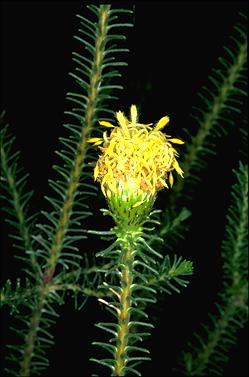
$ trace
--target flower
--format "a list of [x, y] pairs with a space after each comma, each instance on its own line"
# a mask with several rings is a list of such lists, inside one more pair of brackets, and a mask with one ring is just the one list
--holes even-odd
[[99, 121], [101, 125], [112, 129], [110, 135], [105, 131], [102, 138], [93, 137], [87, 141], [100, 148], [101, 153], [94, 169], [94, 179], [100, 182], [102, 191], [107, 198], [122, 193], [130, 193], [134, 197], [143, 197], [145, 193], [154, 196], [157, 191], [165, 187], [168, 188], [168, 183], [172, 187], [174, 181], [172, 172], [175, 171], [183, 177], [183, 172], [176, 158], [179, 156], [172, 144], [184, 144], [182, 140], [176, 138], [172, 138], [168, 135], [164, 134], [162, 130], [169, 122], [169, 117], [165, 116], [158, 121], [154, 128], [149, 124], [142, 124], [138, 122], [137, 106], [132, 105], [130, 111], [130, 120], [120, 111], [116, 112], [116, 117], [119, 125], [115, 126], [106, 121]]

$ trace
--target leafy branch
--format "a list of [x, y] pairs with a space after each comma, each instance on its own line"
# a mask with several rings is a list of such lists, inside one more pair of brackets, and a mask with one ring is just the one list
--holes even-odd
[[[52, 212], [42, 211], [46, 223], [36, 223], [36, 227], [31, 236], [25, 228], [24, 209], [27, 200], [31, 197], [31, 193], [21, 197], [25, 204], [19, 200], [22, 190], [21, 184], [25, 177], [15, 183], [16, 162], [9, 168], [7, 164], [6, 152], [2, 152], [2, 160], [5, 176], [4, 181], [8, 182], [10, 191], [13, 197], [9, 202], [17, 213], [21, 234], [25, 242], [25, 251], [39, 266], [39, 272], [34, 268], [25, 269], [26, 273], [36, 281], [36, 285], [29, 289], [30, 297], [21, 292], [18, 283], [15, 294], [8, 283], [2, 293], [2, 302], [12, 304], [10, 297], [11, 293], [15, 298], [18, 291], [21, 295], [23, 307], [26, 307], [24, 313], [15, 313], [17, 318], [24, 324], [24, 330], [16, 330], [24, 343], [17, 348], [9, 346], [12, 350], [18, 351], [18, 357], [11, 353], [10, 360], [21, 365], [20, 376], [26, 376], [36, 374], [48, 366], [48, 360], [43, 356], [47, 346], [54, 343], [48, 330], [58, 316], [53, 308], [53, 304], [57, 302], [63, 302], [63, 297], [57, 294], [54, 281], [63, 276], [68, 270], [79, 266], [79, 262], [82, 258], [74, 244], [80, 240], [85, 239], [86, 235], [82, 229], [82, 221], [91, 214], [85, 200], [90, 196], [96, 195], [96, 187], [89, 182], [89, 160], [93, 160], [91, 149], [87, 141], [99, 117], [103, 117], [110, 112], [106, 105], [107, 101], [117, 98], [110, 95], [110, 90], [123, 89], [120, 85], [112, 84], [112, 79], [121, 76], [116, 68], [127, 63], [120, 61], [116, 61], [115, 55], [129, 50], [121, 48], [113, 42], [126, 39], [120, 32], [113, 34], [112, 29], [116, 27], [121, 27], [133, 26], [128, 23], [117, 22], [119, 14], [132, 12], [125, 9], [111, 9], [111, 5], [105, 4], [98, 6], [89, 4], [88, 8], [96, 22], [79, 15], [80, 22], [82, 26], [79, 30], [80, 36], [74, 37], [85, 47], [81, 53], [73, 53], [73, 59], [77, 65], [74, 73], [70, 73], [80, 89], [79, 93], [71, 92], [67, 94], [68, 101], [78, 105], [65, 113], [74, 120], [63, 126], [69, 131], [69, 135], [60, 139], [64, 149], [56, 152], [63, 162], [62, 166], [56, 165], [54, 167], [62, 179], [48, 181], [55, 195], [51, 197], [45, 197], [52, 207]], [[13, 139], [2, 142], [9, 152]], [[69, 282], [62, 289], [75, 289]], [[15, 374], [15, 370], [5, 370], [9, 373]], [[36, 248], [30, 248], [32, 241]], [[7, 132], [3, 129], [2, 136]]]
[[[10, 206], [5, 206], [1, 208], [8, 214], [6, 221], [19, 235], [13, 234], [10, 236], [18, 242], [15, 247], [29, 253], [30, 259], [24, 258], [35, 270], [38, 268], [35, 256], [31, 251], [34, 250], [30, 233], [33, 225], [34, 217], [32, 216], [28, 217], [29, 203], [34, 191], [25, 192], [27, 182], [28, 174], [23, 173], [23, 169], [18, 167], [18, 161], [21, 153], [12, 151], [13, 145], [15, 138], [8, 133], [8, 125], [5, 125], [5, 112], [2, 112], [0, 116], [0, 124], [3, 126], [0, 134], [1, 172], [2, 170], [0, 183], [3, 194], [1, 195], [1, 199], [8, 202]], [[22, 259], [20, 253], [17, 258]]]
[[216, 306], [216, 315], [210, 314], [209, 316], [211, 324], [207, 325], [203, 325], [204, 333], [200, 334], [196, 333], [195, 336], [198, 342], [196, 346], [191, 346], [191, 351], [183, 353], [182, 365], [185, 375], [195, 376], [212, 374], [215, 375], [222, 375], [223, 370], [222, 366], [228, 359], [226, 354], [231, 346], [236, 343], [236, 332], [243, 327], [248, 318], [248, 304], [247, 300], [248, 290], [248, 191], [248, 167], [240, 163], [238, 170], [235, 173], [237, 181], [233, 187], [231, 193], [232, 202], [227, 215], [226, 235], [222, 243], [222, 254], [224, 262], [224, 284], [223, 289], [220, 293], [220, 301]]
[[173, 189], [175, 194], [174, 201], [182, 192], [185, 186], [188, 182], [188, 192], [191, 185], [199, 181], [198, 172], [207, 166], [205, 159], [207, 155], [215, 155], [216, 139], [220, 137], [228, 132], [227, 125], [233, 125], [235, 114], [240, 114], [243, 108], [243, 101], [247, 95], [246, 86], [247, 39], [247, 35], [243, 23], [246, 17], [241, 14], [241, 25], [234, 27], [236, 36], [232, 35], [230, 46], [224, 46], [226, 57], [219, 57], [219, 66], [212, 70], [212, 74], [210, 75], [208, 84], [201, 89], [199, 96], [202, 102], [202, 106], [193, 107], [194, 112], [191, 117], [196, 121], [198, 128], [196, 135], [191, 135], [187, 129], [184, 130], [188, 139], [188, 143], [186, 143], [186, 150], [183, 160], [184, 180], [178, 180]]

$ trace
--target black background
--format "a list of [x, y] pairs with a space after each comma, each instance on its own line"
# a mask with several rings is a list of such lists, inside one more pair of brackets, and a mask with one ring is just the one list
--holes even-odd
[[[72, 71], [71, 51], [79, 51], [79, 44], [71, 37], [77, 33], [78, 23], [75, 14], [83, 14], [85, 2], [37, 1], [3, 1], [1, 5], [1, 107], [7, 111], [7, 118], [16, 137], [16, 147], [21, 150], [21, 162], [30, 174], [29, 187], [36, 189], [31, 209], [38, 210], [48, 207], [42, 196], [48, 193], [47, 180], [55, 175], [50, 168], [57, 160], [53, 151], [59, 147], [58, 138], [64, 132], [61, 127], [65, 119], [63, 111], [70, 108], [64, 95], [74, 87], [67, 72]], [[134, 29], [127, 31], [127, 45], [130, 50], [128, 57], [129, 68], [122, 68], [124, 90], [120, 95], [120, 99], [113, 104], [113, 109], [126, 111], [132, 103], [140, 104], [141, 122], [148, 123], [154, 121], [165, 115], [171, 115], [171, 133], [181, 138], [181, 127], [194, 127], [189, 115], [194, 104], [198, 103], [197, 92], [206, 82], [211, 70], [217, 63], [218, 56], [223, 55], [222, 46], [227, 42], [233, 26], [238, 20], [238, 11], [246, 11], [247, 3], [240, 1], [195, 1], [166, 1], [162, 2], [137, 2], [135, 6]], [[203, 173], [201, 184], [196, 192], [193, 207], [192, 229], [183, 245], [176, 250], [177, 254], [194, 261], [195, 273], [188, 288], [179, 295], [167, 298], [159, 312], [151, 310], [151, 314], [158, 317], [156, 327], [147, 343], [151, 351], [152, 361], [139, 368], [144, 376], [170, 376], [176, 364], [176, 358], [198, 326], [200, 321], [205, 321], [222, 282], [221, 277], [220, 243], [224, 233], [224, 216], [229, 200], [230, 185], [233, 181], [232, 168], [236, 166], [238, 145], [236, 129], [241, 124], [237, 121], [227, 138], [218, 142], [217, 159], [210, 159], [208, 170]], [[53, 330], [56, 346], [49, 351], [50, 365], [47, 376], [86, 376], [97, 371], [94, 365], [88, 361], [90, 357], [99, 357], [99, 351], [90, 346], [92, 341], [101, 339], [101, 331], [94, 328], [95, 321], [105, 321], [107, 315], [92, 298], [83, 310], [76, 313], [69, 298], [66, 306], [57, 310], [62, 314]], [[247, 337], [245, 331], [241, 331], [238, 344], [231, 350], [229, 362], [225, 369], [224, 376], [247, 376]], [[20, 266], [13, 257], [10, 241], [3, 237], [9, 228], [2, 223], [1, 258], [1, 282], [10, 277], [18, 277]], [[12, 322], [4, 309], [2, 325], [3, 341], [12, 335], [8, 329]], [[104, 222], [98, 211], [91, 225], [101, 228]], [[94, 250], [92, 239], [91, 243], [83, 246]], [[3, 346], [3, 355], [7, 352]], [[162, 195], [159, 200], [165, 200]]]

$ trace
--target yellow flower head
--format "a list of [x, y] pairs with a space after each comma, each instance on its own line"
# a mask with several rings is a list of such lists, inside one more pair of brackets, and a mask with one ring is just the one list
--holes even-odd
[[[131, 192], [133, 197], [145, 194], [153, 195], [162, 188], [173, 185], [173, 177], [172, 173], [175, 169], [177, 173], [183, 176], [183, 172], [177, 161], [178, 154], [172, 144], [183, 144], [183, 141], [169, 136], [163, 133], [162, 130], [169, 122], [169, 117], [166, 116], [160, 119], [154, 128], [149, 124], [144, 124], [138, 123], [138, 117], [136, 105], [132, 105], [130, 111], [130, 120], [120, 111], [115, 114], [119, 125], [115, 126], [108, 122], [104, 121], [98, 122], [102, 125], [112, 129], [110, 135], [105, 131], [102, 138], [92, 138], [87, 141], [99, 146], [101, 153], [94, 169], [94, 179], [100, 182], [102, 190], [105, 196], [109, 198], [113, 195], [125, 192]], [[139, 203], [134, 205], [136, 207]]]

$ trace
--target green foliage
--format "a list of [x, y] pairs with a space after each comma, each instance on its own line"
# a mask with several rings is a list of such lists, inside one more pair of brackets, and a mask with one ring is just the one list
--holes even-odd
[[[98, 120], [108, 120], [113, 113], [112, 101], [116, 99], [115, 91], [121, 89], [119, 68], [127, 64], [119, 57], [129, 51], [121, 45], [124, 39], [123, 28], [133, 26], [125, 20], [131, 11], [127, 9], [113, 9], [109, 4], [95, 5], [88, 5], [84, 15], [77, 15], [81, 26], [75, 39], [79, 42], [79, 52], [72, 52], [75, 69], [70, 75], [78, 88], [66, 94], [71, 107], [65, 114], [70, 119], [63, 126], [67, 133], [60, 138], [61, 150], [55, 151], [62, 161], [53, 167], [59, 178], [48, 180], [53, 194], [45, 197], [51, 207], [51, 211], [41, 211], [41, 216], [28, 214], [33, 192], [25, 192], [28, 175], [19, 168], [19, 152], [14, 151], [14, 137], [9, 135], [9, 126], [5, 124], [3, 112], [0, 118], [1, 127], [0, 138], [2, 173], [0, 183], [3, 190], [2, 198], [5, 203], [6, 220], [13, 228], [14, 247], [18, 250], [17, 257], [25, 263], [25, 277], [15, 282], [8, 280], [0, 290], [0, 306], [8, 306], [20, 325], [16, 324], [14, 329], [20, 340], [19, 344], [8, 346], [10, 351], [8, 357], [11, 367], [5, 370], [7, 374], [26, 376], [38, 374], [42, 375], [48, 366], [47, 350], [54, 342], [51, 327], [58, 318], [56, 307], [65, 303], [65, 296], [69, 292], [74, 299], [75, 309], [81, 310], [89, 297], [96, 297], [112, 315], [110, 322], [100, 322], [95, 325], [113, 337], [108, 341], [96, 341], [92, 343], [107, 351], [109, 358], [91, 358], [97, 363], [110, 369], [114, 375], [141, 375], [137, 368], [140, 364], [149, 359], [149, 351], [138, 343], [148, 337], [154, 325], [145, 312], [148, 307], [164, 295], [178, 293], [189, 284], [188, 278], [193, 272], [193, 263], [176, 255], [170, 257], [166, 252], [172, 252], [184, 238], [190, 226], [191, 210], [181, 204], [182, 200], [193, 199], [193, 189], [198, 187], [199, 175], [207, 166], [209, 155], [214, 155], [220, 138], [225, 138], [235, 119], [242, 113], [246, 94], [246, 61], [247, 41], [243, 23], [236, 27], [229, 46], [225, 48], [225, 55], [219, 59], [219, 66], [211, 72], [207, 86], [200, 91], [201, 104], [195, 108], [196, 134], [188, 134], [184, 162], [185, 180], [177, 182], [164, 211], [153, 211], [137, 231], [118, 227], [103, 231], [86, 229], [84, 222], [92, 214], [89, 205], [89, 199], [96, 198], [97, 190], [92, 181], [92, 163], [97, 160], [96, 153], [87, 142], [88, 137], [102, 135], [102, 127], [97, 127]], [[237, 330], [243, 327], [247, 319], [247, 250], [248, 170], [245, 164], [247, 139], [246, 122], [244, 117], [241, 129], [241, 163], [235, 173], [237, 180], [231, 191], [232, 202], [227, 215], [226, 235], [222, 244], [224, 283], [214, 314], [210, 314], [209, 324], [203, 326], [203, 332], [197, 335], [189, 351], [182, 353], [181, 372], [187, 375], [222, 375], [222, 364], [228, 360], [227, 354], [231, 346], [236, 343]], [[133, 279], [127, 299], [130, 303], [125, 348], [120, 354], [121, 335], [123, 323], [119, 313], [123, 310], [119, 297], [127, 289], [127, 274]], [[91, 233], [101, 236], [101, 240], [110, 242], [108, 246], [90, 258], [79, 249]], [[103, 215], [110, 215], [110, 211], [103, 209]]]
[[[196, 185], [200, 180], [200, 172], [207, 167], [209, 155], [216, 156], [217, 139], [224, 137], [229, 131], [238, 116], [244, 110], [245, 99], [247, 95], [246, 85], [247, 81], [247, 71], [246, 67], [247, 57], [247, 35], [245, 25], [245, 15], [241, 14], [241, 23], [233, 28], [235, 31], [231, 37], [228, 46], [224, 47], [225, 55], [219, 58], [219, 63], [209, 76], [207, 84], [203, 86], [198, 94], [201, 100], [198, 106], [193, 106], [193, 112], [191, 116], [195, 121], [197, 127], [197, 131], [195, 135], [190, 134], [189, 129], [184, 129], [186, 136], [186, 150], [183, 161], [184, 180], [179, 180], [174, 187], [174, 196], [172, 200], [173, 203], [178, 202], [184, 191], [184, 198], [192, 198], [194, 189]], [[187, 186], [186, 192], [183, 187]]]
[[[13, 234], [10, 235], [15, 241], [14, 247], [20, 250], [16, 257], [25, 261], [30, 266], [37, 270], [39, 267], [36, 262], [36, 258], [32, 252], [33, 248], [33, 244], [30, 233], [34, 223], [34, 216], [29, 216], [28, 212], [30, 200], [33, 194], [33, 191], [25, 192], [28, 174], [24, 173], [23, 168], [19, 167], [18, 161], [20, 156], [20, 152], [12, 150], [15, 137], [9, 134], [9, 127], [4, 118], [6, 112], [2, 112], [0, 116], [0, 123], [2, 127], [0, 134], [1, 165], [2, 175], [0, 182], [2, 192], [1, 199], [7, 204], [1, 208], [7, 213], [6, 221], [13, 229]], [[30, 254], [23, 257], [23, 250]]]
[[158, 288], [160, 292], [165, 292], [168, 294], [176, 293], [180, 293], [180, 287], [185, 287], [189, 284], [188, 280], [183, 279], [183, 277], [191, 275], [193, 272], [193, 263], [187, 260], [183, 260], [182, 257], [178, 257], [175, 255], [172, 263], [168, 254], [164, 259], [162, 263], [160, 263], [159, 276], [155, 279], [152, 278], [149, 280], [152, 285]]
[[[248, 154], [248, 146], [247, 117], [244, 117], [242, 123], [238, 117], [243, 113], [247, 95], [246, 87], [247, 81], [246, 63], [247, 59], [247, 35], [245, 25], [246, 17], [241, 14], [241, 24], [235, 26], [235, 31], [230, 40], [230, 44], [224, 48], [226, 55], [219, 58], [219, 66], [212, 70], [208, 84], [200, 91], [201, 104], [195, 107], [192, 116], [198, 128], [195, 135], [191, 135], [189, 131], [185, 129], [187, 142], [183, 162], [185, 180], [178, 180], [170, 195], [170, 207], [166, 208], [161, 217], [160, 235], [165, 239], [165, 243], [168, 249], [172, 249], [176, 247], [180, 239], [185, 237], [190, 227], [191, 214], [188, 214], [188, 209], [180, 208], [181, 203], [190, 205], [201, 178], [201, 174], [207, 167], [210, 156], [216, 157], [216, 149], [221, 139], [226, 137], [236, 120], [241, 124], [240, 129], [239, 155], [245, 165], [240, 162], [239, 169], [235, 172], [238, 182], [233, 187], [231, 195], [233, 202], [228, 211], [227, 219], [226, 236], [222, 244], [224, 289], [219, 293], [219, 301], [216, 305], [216, 314], [209, 314], [209, 325], [203, 325], [201, 332], [195, 334], [196, 340], [189, 344], [190, 351], [184, 352], [179, 362], [182, 366], [179, 373], [187, 375], [222, 375], [223, 366], [228, 360], [228, 353], [232, 345], [236, 343], [238, 330], [242, 328], [247, 321], [248, 274], [247, 270], [248, 262], [247, 244], [248, 224], [247, 210], [248, 171], [246, 165]], [[176, 226], [176, 237], [171, 238], [171, 228], [174, 232], [174, 222]]]
[[[92, 358], [91, 360], [105, 367], [109, 367], [113, 375], [121, 375], [132, 374], [141, 375], [137, 368], [140, 363], [151, 359], [143, 354], [150, 353], [146, 348], [138, 346], [137, 343], [142, 341], [144, 337], [150, 336], [149, 329], [155, 327], [148, 321], [148, 316], [145, 311], [147, 305], [154, 304], [157, 300], [157, 292], [164, 292], [171, 294], [174, 292], [180, 293], [179, 287], [186, 287], [188, 282], [184, 277], [192, 274], [193, 268], [192, 263], [175, 255], [172, 264], [168, 255], [164, 257], [150, 245], [154, 242], [159, 242], [163, 240], [155, 234], [155, 227], [145, 228], [142, 225], [147, 224], [151, 225], [158, 224], [157, 215], [159, 211], [155, 210], [151, 212], [140, 226], [136, 225], [132, 228], [119, 225], [115, 226], [112, 230], [117, 236], [116, 240], [106, 249], [97, 253], [97, 256], [111, 261], [106, 268], [102, 268], [98, 271], [103, 273], [105, 282], [99, 286], [99, 289], [105, 289], [107, 294], [111, 294], [107, 301], [100, 298], [99, 301], [103, 303], [111, 314], [115, 317], [116, 322], [101, 322], [95, 325], [113, 336], [108, 342], [95, 342], [92, 344], [98, 346], [108, 351], [111, 355], [111, 359], [106, 359]], [[125, 312], [123, 315], [122, 295], [128, 288], [130, 289], [127, 298], [129, 297], [130, 305], [128, 309], [129, 314], [127, 315], [128, 329], [123, 328], [124, 324]], [[127, 281], [132, 281], [130, 288], [126, 282], [122, 283], [122, 276], [126, 277], [127, 275], [131, 277]], [[126, 253], [133, 256], [126, 260]], [[123, 340], [122, 335], [125, 330], [127, 332]], [[118, 280], [121, 279], [121, 287]], [[122, 342], [125, 342], [124, 347]]]
[[11, 314], [13, 314], [15, 311], [18, 312], [18, 306], [25, 302], [29, 297], [34, 295], [34, 290], [35, 288], [27, 278], [26, 278], [24, 283], [20, 280], [22, 279], [17, 279], [17, 280], [14, 287], [14, 284], [9, 280], [7, 280], [5, 284], [1, 289], [0, 294], [0, 305], [2, 308], [5, 304], [6, 305], [10, 307]]
[[[133, 25], [121, 21], [119, 14], [132, 12], [126, 9], [112, 9], [110, 5], [89, 5], [90, 18], [79, 15], [81, 27], [79, 31], [80, 36], [74, 36], [84, 46], [79, 53], [73, 52], [73, 60], [77, 65], [74, 73], [70, 73], [78, 87], [78, 91], [67, 93], [67, 99], [76, 106], [65, 113], [72, 119], [63, 126], [69, 131], [66, 137], [59, 138], [63, 148], [55, 153], [61, 158], [61, 164], [53, 167], [59, 175], [59, 179], [50, 179], [49, 184], [53, 191], [52, 196], [44, 196], [51, 206], [51, 211], [41, 211], [43, 219], [35, 222], [35, 230], [31, 225], [32, 217], [27, 217], [27, 205], [33, 193], [24, 193], [24, 185], [27, 175], [21, 177], [17, 165], [18, 153], [12, 152], [13, 137], [6, 138], [7, 126], [1, 132], [1, 157], [3, 173], [2, 184], [7, 193], [3, 198], [8, 200], [9, 206], [6, 210], [12, 218], [7, 221], [18, 230], [20, 235], [14, 237], [23, 242], [22, 249], [26, 252], [20, 257], [25, 260], [31, 258], [32, 268], [24, 269], [34, 282], [21, 287], [18, 280], [14, 289], [8, 281], [1, 293], [2, 304], [7, 304], [15, 309], [16, 318], [21, 321], [22, 330], [14, 330], [20, 336], [21, 344], [9, 347], [13, 350], [9, 360], [14, 363], [12, 369], [5, 372], [16, 374], [16, 362], [20, 367], [20, 376], [38, 374], [49, 365], [45, 355], [47, 347], [53, 344], [53, 337], [50, 332], [50, 327], [58, 316], [53, 306], [64, 303], [64, 290], [82, 293], [84, 298], [80, 308], [85, 303], [85, 299], [89, 294], [90, 286], [84, 287], [90, 280], [85, 278], [81, 282], [82, 274], [79, 270], [79, 264], [82, 259], [77, 246], [78, 242], [86, 238], [86, 234], [82, 228], [82, 221], [91, 214], [86, 199], [96, 195], [96, 187], [92, 184], [89, 162], [95, 159], [86, 140], [90, 135], [98, 119], [108, 116], [109, 110], [107, 105], [108, 101], [117, 98], [110, 94], [110, 90], [123, 89], [120, 85], [113, 83], [113, 79], [120, 76], [118, 67], [127, 64], [116, 58], [121, 53], [129, 51], [120, 47], [120, 41], [126, 38], [119, 29]], [[118, 32], [113, 33], [113, 28], [119, 28]], [[90, 287], [94, 286], [95, 277]]]
[[[155, 257], [160, 258], [163, 257], [148, 245], [143, 236], [142, 228], [124, 229], [120, 226], [116, 226], [113, 230], [117, 237], [113, 244], [106, 249], [98, 253], [97, 256], [106, 259], [111, 260], [113, 266], [106, 269], [101, 268], [99, 272], [104, 273], [105, 282], [99, 288], [105, 288], [106, 292], [112, 293], [108, 301], [101, 299], [99, 301], [105, 304], [107, 309], [115, 318], [116, 322], [100, 323], [96, 324], [97, 327], [111, 334], [112, 338], [108, 343], [102, 342], [94, 342], [93, 345], [99, 346], [110, 352], [112, 357], [109, 359], [100, 359], [92, 358], [91, 360], [111, 369], [113, 375], [122, 375], [129, 373], [140, 375], [136, 368], [142, 361], [151, 359], [143, 354], [150, 353], [147, 349], [137, 346], [137, 342], [141, 342], [144, 336], [149, 336], [148, 329], [153, 328], [153, 325], [143, 319], [149, 318], [140, 305], [141, 301], [152, 303], [156, 302], [155, 294], [156, 292], [150, 285], [148, 278], [149, 274], [158, 275], [158, 272], [154, 269], [155, 261]], [[129, 288], [129, 292], [127, 299], [129, 302], [128, 313], [122, 306], [122, 298], [123, 292]], [[123, 320], [120, 318], [120, 314], [124, 309]], [[123, 349], [122, 354], [119, 356], [119, 347]], [[126, 276], [130, 276], [127, 281], [122, 281]], [[142, 317], [142, 321], [137, 321], [137, 316]], [[124, 339], [122, 336], [123, 331], [127, 331]], [[128, 326], [129, 330], [124, 330], [122, 326]], [[119, 277], [121, 280], [121, 286], [119, 283]], [[123, 342], [125, 342], [125, 347], [123, 348]], [[155, 297], [150, 297], [152, 293]], [[124, 323], [126, 317], [127, 323]]]
[[239, 129], [240, 133], [240, 158], [243, 163], [246, 163], [248, 160], [248, 117], [244, 117], [243, 120], [241, 128]]
[[173, 250], [176, 245], [180, 239], [183, 239], [186, 232], [189, 227], [187, 223], [187, 219], [191, 218], [191, 211], [185, 207], [182, 207], [178, 212], [174, 213], [171, 208], [166, 208], [162, 214], [161, 218], [160, 235], [161, 237], [166, 239], [165, 245], [168, 250]]
[[231, 193], [231, 205], [228, 210], [227, 217], [226, 233], [222, 245], [222, 254], [224, 262], [224, 285], [220, 295], [220, 301], [216, 305], [215, 314], [209, 314], [209, 325], [203, 325], [202, 333], [196, 333], [197, 344], [191, 347], [191, 350], [183, 353], [183, 366], [184, 374], [190, 376], [211, 375], [223, 375], [223, 370], [222, 365], [228, 361], [227, 354], [231, 346], [235, 344], [237, 339], [236, 334], [243, 327], [247, 320], [248, 308], [247, 295], [248, 297], [248, 167], [240, 163], [238, 168], [235, 172], [237, 182], [233, 185]]
[[232, 203], [228, 210], [226, 232], [226, 236], [222, 244], [222, 254], [224, 262], [224, 277], [227, 284], [236, 290], [242, 285], [243, 286], [247, 283], [248, 263], [248, 257], [247, 253], [248, 249], [248, 167], [240, 163], [239, 167], [235, 173], [237, 179], [237, 183], [233, 187], [231, 194], [232, 199]]

